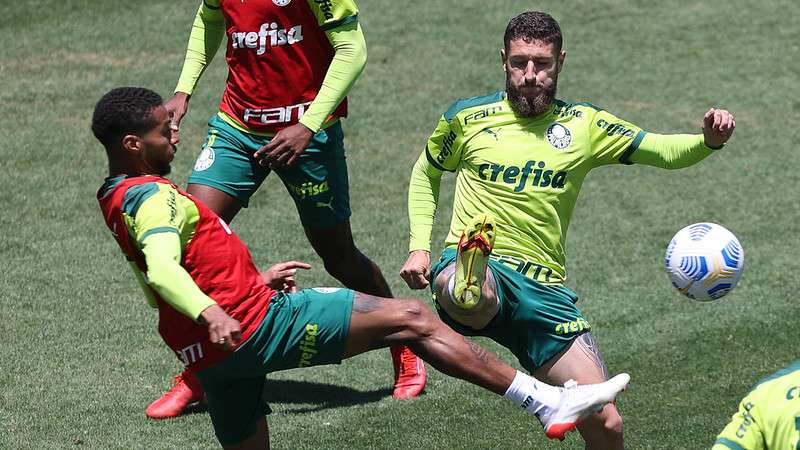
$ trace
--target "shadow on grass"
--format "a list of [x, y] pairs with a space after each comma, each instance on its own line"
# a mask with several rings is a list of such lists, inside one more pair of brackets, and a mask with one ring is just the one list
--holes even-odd
[[362, 391], [345, 386], [303, 381], [305, 382], [286, 380], [267, 380], [264, 385], [264, 399], [271, 404], [283, 403], [290, 404], [310, 404], [306, 406], [287, 409], [282, 412], [289, 414], [304, 414], [329, 409], [376, 402], [392, 394], [392, 389], [386, 388], [370, 391]]
[[[271, 404], [306, 404], [310, 406], [292, 408], [281, 411], [286, 414], [306, 414], [323, 410], [357, 405], [376, 402], [392, 394], [392, 388], [386, 388], [370, 391], [361, 391], [345, 386], [312, 382], [305, 382], [286, 380], [266, 380], [263, 393], [265, 401]], [[206, 402], [202, 401], [188, 406], [181, 415], [205, 414], [208, 410]]]

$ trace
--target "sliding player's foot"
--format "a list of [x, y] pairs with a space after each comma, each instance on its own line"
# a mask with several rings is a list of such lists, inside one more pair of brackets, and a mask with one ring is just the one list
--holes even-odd
[[537, 416], [544, 427], [547, 438], [564, 440], [566, 433], [575, 429], [576, 425], [588, 416], [601, 410], [605, 405], [614, 401], [617, 395], [627, 387], [630, 378], [628, 374], [622, 373], [605, 382], [597, 384], [579, 385], [573, 380], [568, 381], [561, 390], [562, 397], [557, 407], [553, 409], [547, 408], [539, 412]]
[[205, 394], [199, 382], [195, 376], [187, 370], [174, 377], [173, 383], [173, 387], [161, 397], [150, 404], [146, 410], [147, 417], [154, 419], [164, 419], [179, 416], [190, 405], [204, 399]]
[[395, 372], [395, 382], [392, 396], [396, 399], [407, 399], [419, 396], [424, 389], [427, 379], [425, 366], [423, 361], [418, 357], [406, 346], [395, 346], [390, 348]]

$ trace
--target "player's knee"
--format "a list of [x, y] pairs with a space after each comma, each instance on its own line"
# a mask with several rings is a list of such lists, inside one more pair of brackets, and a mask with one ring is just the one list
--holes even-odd
[[605, 407], [601, 413], [589, 417], [578, 426], [587, 444], [587, 449], [591, 449], [622, 448], [623, 438], [623, 423], [622, 418], [612, 404]]
[[431, 336], [435, 332], [438, 322], [433, 314], [427, 306], [422, 302], [418, 300], [401, 300], [402, 304], [401, 312], [403, 322], [407, 330], [410, 334], [412, 340], [417, 340], [424, 339]]
[[603, 432], [613, 441], [621, 439], [623, 434], [623, 419], [616, 409], [617, 408], [612, 407], [611, 408], [607, 408], [601, 416], [603, 421]]
[[623, 420], [621, 416], [617, 412], [615, 414], [607, 418], [604, 425], [606, 432], [613, 435], [617, 435], [621, 436], [623, 433]]

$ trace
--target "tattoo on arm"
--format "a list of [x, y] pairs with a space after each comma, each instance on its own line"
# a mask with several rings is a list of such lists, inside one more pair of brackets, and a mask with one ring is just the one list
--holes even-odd
[[465, 341], [469, 347], [473, 355], [480, 361], [485, 364], [489, 364], [493, 359], [493, 355], [468, 338], [467, 337], [463, 337]]
[[603, 376], [606, 380], [609, 379], [609, 372], [597, 345], [591, 334], [588, 332], [581, 335], [577, 338], [577, 343], [579, 347], [589, 359], [593, 361], [596, 366], [601, 369]]
[[366, 313], [373, 312], [380, 308], [381, 303], [386, 299], [368, 294], [356, 292], [354, 297], [353, 308], [353, 312], [358, 313]]

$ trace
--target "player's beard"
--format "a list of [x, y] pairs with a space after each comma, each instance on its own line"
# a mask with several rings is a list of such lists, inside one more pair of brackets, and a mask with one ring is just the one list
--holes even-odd
[[507, 96], [513, 110], [517, 116], [524, 117], [531, 117], [536, 116], [546, 111], [553, 102], [555, 98], [557, 90], [557, 75], [554, 76], [551, 88], [544, 89], [534, 96], [525, 96], [516, 88], [507, 73], [506, 82], [506, 88]]

